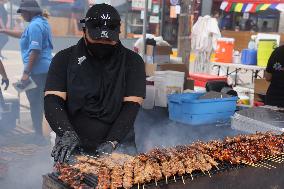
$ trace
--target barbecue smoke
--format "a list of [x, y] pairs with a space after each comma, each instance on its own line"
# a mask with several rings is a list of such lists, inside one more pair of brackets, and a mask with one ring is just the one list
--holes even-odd
[[190, 144], [195, 141], [201, 140], [206, 141], [223, 138], [227, 136], [233, 136], [241, 132], [234, 131], [230, 128], [229, 123], [220, 123], [212, 125], [191, 126], [169, 121], [168, 116], [168, 112], [164, 109], [157, 109], [154, 111], [140, 111], [136, 121], [135, 128], [136, 141], [137, 147], [139, 152], [144, 152], [148, 151], [153, 148], [160, 147], [168, 147], [185, 144]]

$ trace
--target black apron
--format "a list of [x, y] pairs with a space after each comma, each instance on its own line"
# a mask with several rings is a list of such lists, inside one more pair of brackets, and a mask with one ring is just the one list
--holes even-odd
[[[112, 56], [104, 60], [96, 59], [88, 53], [84, 40], [82, 38], [73, 49], [69, 61], [70, 61], [67, 72], [67, 103], [69, 116], [73, 126], [83, 144], [83, 148], [87, 151], [93, 151], [100, 144], [105, 141], [105, 139], [114, 121], [115, 121], [121, 110], [125, 93], [126, 83], [125, 78], [126, 72], [127, 50], [119, 42]], [[135, 139], [134, 130], [126, 137], [125, 140], [131, 147]]]

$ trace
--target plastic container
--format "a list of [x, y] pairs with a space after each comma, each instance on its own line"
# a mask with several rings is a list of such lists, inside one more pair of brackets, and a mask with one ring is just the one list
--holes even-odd
[[257, 59], [257, 65], [262, 67], [266, 67], [268, 63], [268, 61], [272, 53], [277, 46], [277, 41], [275, 40], [259, 40], [258, 46]]
[[215, 62], [230, 63], [232, 63], [233, 56], [234, 44], [235, 41], [234, 38], [221, 38], [217, 40], [217, 48], [215, 52]]
[[195, 80], [194, 81], [194, 85], [197, 86], [201, 87], [205, 87], [207, 82], [210, 81], [223, 81], [227, 82], [227, 77], [225, 76], [219, 76], [206, 74], [196, 73], [190, 73], [189, 75], [189, 79]]
[[242, 52], [241, 59], [241, 63], [245, 65], [257, 65], [257, 51], [253, 49], [244, 49]]
[[155, 71], [154, 81], [155, 91], [155, 106], [163, 107], [167, 107], [168, 101], [167, 96], [168, 94], [181, 93], [183, 92], [184, 80], [185, 74], [184, 72], [172, 71]]
[[19, 100], [17, 99], [11, 98], [13, 99], [5, 99], [5, 107], [2, 107], [2, 119], [0, 119], [0, 131], [8, 131], [14, 129], [16, 126], [17, 119], [19, 119], [20, 115], [20, 107]]
[[155, 95], [155, 89], [154, 85], [146, 85], [146, 97], [143, 102], [142, 107], [145, 109], [153, 109], [154, 105]]
[[198, 98], [205, 93], [188, 93], [186, 94], [179, 94], [169, 95], [168, 99], [169, 101], [169, 118], [174, 121], [176, 121], [187, 124], [193, 125], [197, 125], [210, 124], [215, 123], [219, 121], [225, 121], [229, 120], [234, 113], [236, 108], [237, 97], [224, 98], [216, 99], [205, 99], [199, 100]]

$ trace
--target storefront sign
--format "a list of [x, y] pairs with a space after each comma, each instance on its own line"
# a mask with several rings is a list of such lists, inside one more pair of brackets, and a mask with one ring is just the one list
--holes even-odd
[[177, 18], [176, 7], [177, 6], [170, 6], [170, 18]]
[[[147, 1], [144, 0], [132, 0], [132, 10], [144, 10], [145, 6], [145, 2]], [[148, 9], [151, 10], [152, 4], [152, 0], [148, 0]]]
[[181, 12], [181, 6], [180, 5], [176, 5], [176, 14], [180, 14]]
[[155, 5], [157, 4], [153, 5], [153, 9], [152, 12], [156, 14], [159, 13], [159, 9], [160, 9], [159, 5]]
[[243, 13], [243, 19], [249, 19], [249, 13]]
[[159, 22], [159, 16], [150, 16], [149, 23], [151, 23], [158, 24]]

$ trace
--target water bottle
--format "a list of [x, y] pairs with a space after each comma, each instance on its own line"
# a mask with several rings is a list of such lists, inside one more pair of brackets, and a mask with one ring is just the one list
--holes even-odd
[[248, 44], [248, 49], [254, 50], [255, 48], [256, 50], [256, 43], [255, 39], [256, 41], [256, 36], [254, 35], [252, 35], [250, 40]]

